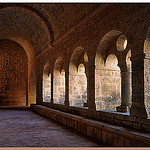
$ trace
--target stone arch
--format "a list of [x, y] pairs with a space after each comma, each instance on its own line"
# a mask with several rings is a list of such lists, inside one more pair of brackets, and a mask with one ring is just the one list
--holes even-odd
[[114, 69], [119, 70], [118, 63], [118, 59], [114, 54], [110, 54], [107, 58], [105, 64], [107, 68], [108, 66], [108, 69]]
[[[10, 105], [17, 106], [24, 106], [28, 105], [28, 58], [26, 53], [22, 46], [17, 43], [11, 40], [5, 39], [1, 40], [0, 41], [0, 45], [1, 49], [0, 54], [1, 60], [0, 64], [1, 68], [0, 67], [1, 73], [0, 77], [1, 83], [1, 96], [0, 94], [1, 100], [1, 105], [7, 105], [12, 106]], [[13, 77], [13, 81], [12, 79]]]
[[[50, 43], [51, 38], [49, 35], [49, 31], [44, 21], [36, 14], [32, 12], [32, 11], [25, 8], [24, 8], [12, 6], [10, 7], [5, 7], [1, 9], [0, 10], [0, 20], [1, 18], [0, 26], [0, 30], [1, 34], [0, 35], [0, 39], [8, 38], [9, 39], [17, 41], [19, 44], [23, 46], [29, 56], [32, 57], [39, 55], [40, 52], [51, 46]], [[23, 18], [20, 16], [24, 16]], [[41, 38], [38, 37], [43, 37]], [[30, 58], [29, 61], [31, 60]], [[5, 23], [5, 27], [4, 25]]]
[[73, 69], [71, 68], [76, 68], [76, 72], [77, 70], [77, 68], [79, 64], [80, 59], [79, 59], [83, 54], [84, 56], [84, 51], [83, 47], [80, 47], [80, 46], [76, 48], [72, 53], [70, 59], [69, 67], [69, 71]]
[[145, 55], [144, 64], [144, 100], [147, 112], [148, 112], [148, 118], [150, 118], [150, 114], [149, 116], [150, 110], [150, 101], [149, 103], [150, 95], [150, 70], [149, 72], [150, 68], [150, 28], [149, 26], [147, 33], [146, 38], [144, 42], [144, 48], [143, 50]]
[[85, 105], [87, 102], [87, 75], [88, 61], [88, 57], [86, 52], [83, 47], [77, 47], [73, 52], [71, 56], [69, 67], [69, 101], [71, 106], [85, 106]]
[[118, 61], [117, 57], [113, 54], [110, 54], [107, 58], [105, 63], [105, 67], [104, 65], [103, 70], [99, 70], [101, 71], [101, 77], [99, 77], [100, 82], [98, 83], [99, 87], [98, 92], [99, 90], [99, 94], [100, 95], [96, 96], [96, 106], [97, 110], [103, 109], [106, 110], [116, 110], [116, 106], [121, 103], [120, 96], [120, 87], [121, 83], [120, 76], [120, 70], [118, 66]]
[[144, 41], [144, 46], [143, 51], [146, 55], [150, 53], [150, 27], [149, 27], [147, 32], [146, 37]]
[[106, 61], [106, 58], [110, 48], [121, 34], [121, 32], [117, 30], [114, 30], [110, 31], [106, 34], [105, 35], [101, 40], [97, 50], [96, 52], [96, 56], [95, 58], [96, 60], [95, 59], [96, 63], [98, 58], [99, 60], [99, 57], [102, 57], [104, 61], [105, 59]]
[[51, 100], [51, 76], [50, 72], [49, 63], [46, 63], [43, 70], [43, 92], [42, 96], [43, 98], [43, 102], [50, 102]]
[[84, 54], [84, 61], [86, 64], [89, 60], [88, 61], [88, 56], [86, 52]]
[[7, 40], [11, 40], [17, 43], [22, 46], [26, 53], [28, 58], [28, 62], [31, 63], [34, 58], [35, 55], [32, 44], [28, 41], [23, 38], [17, 37], [11, 37], [7, 35], [8, 36], [5, 35], [4, 37], [0, 36], [0, 40], [7, 39]]
[[[104, 109], [111, 109], [116, 110], [114, 106], [112, 109], [111, 104], [111, 102], [117, 100], [115, 99], [120, 99], [120, 93], [118, 94], [115, 92], [113, 92], [114, 86], [110, 86], [109, 84], [114, 80], [118, 80], [117, 79], [113, 79], [114, 71], [117, 70], [115, 71], [119, 70], [120, 71], [117, 65], [118, 65], [118, 58], [114, 55], [112, 54], [115, 53], [111, 50], [115, 44], [115, 49], [116, 47], [116, 42], [118, 38], [121, 34], [121, 32], [117, 30], [111, 30], [101, 39], [100, 43], [96, 52], [95, 59], [95, 98], [96, 108], [97, 110]], [[118, 100], [115, 105], [119, 104]], [[110, 62], [109, 64], [108, 66], [108, 62]], [[120, 85], [120, 80], [119, 83]], [[111, 90], [106, 90], [109, 89]], [[108, 96], [109, 95], [111, 96]], [[111, 100], [112, 99], [114, 100]]]
[[118, 61], [117, 57], [113, 54], [111, 54], [107, 57], [106, 62], [106, 69], [109, 74], [107, 77], [107, 81], [106, 83], [105, 81], [106, 91], [108, 86], [108, 91], [104, 93], [107, 95], [105, 95], [108, 99], [109, 101], [104, 105], [108, 107], [107, 109], [114, 110], [116, 110], [116, 107], [121, 104], [121, 80], [120, 69], [118, 65]]
[[30, 11], [40, 18], [45, 24], [46, 25], [49, 32], [49, 34], [51, 41], [51, 45], [53, 45], [54, 39], [54, 33], [51, 23], [48, 23], [51, 21], [48, 21], [46, 17], [41, 13], [37, 10], [32, 7], [28, 6], [29, 5], [17, 4], [6, 4], [8, 5], [4, 4], [6, 5], [1, 5], [0, 9], [4, 9], [9, 7], [13, 8], [11, 7], [19, 8], [23, 8], [29, 11]]
[[11, 41], [16, 43], [22, 47], [26, 53], [28, 60], [28, 99], [26, 103], [27, 103], [27, 105], [33, 104], [36, 103], [36, 82], [35, 71], [33, 59], [34, 59], [34, 53], [33, 48], [30, 42], [22, 38], [16, 37], [4, 36], [7, 38], [0, 37], [0, 40], [6, 40]]
[[[129, 102], [130, 101], [130, 104], [132, 100], [132, 64], [131, 64], [131, 50], [128, 51], [127, 55], [126, 55], [126, 65], [127, 65], [127, 72], [129, 73], [129, 78], [128, 78], [129, 79], [129, 83], [130, 85], [129, 85], [129, 88], [130, 88]], [[131, 105], [131, 104], [130, 105]]]
[[64, 104], [65, 100], [65, 70], [64, 61], [62, 57], [58, 57], [55, 62], [54, 67], [53, 83], [53, 102], [56, 103]]
[[126, 55], [126, 60], [127, 68], [129, 71], [133, 71], [132, 70], [131, 66], [132, 68], [131, 63], [131, 50], [129, 50]]

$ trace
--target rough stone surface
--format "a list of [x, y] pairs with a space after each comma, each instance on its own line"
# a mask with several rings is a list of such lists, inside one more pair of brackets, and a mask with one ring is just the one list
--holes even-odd
[[28, 60], [27, 56], [23, 48], [18, 44], [17, 43], [10, 40], [0, 40], [0, 105], [3, 106], [12, 106], [10, 105], [17, 106], [25, 106], [26, 104], [27, 96], [26, 98], [27, 92], [27, 78], [28, 74], [27, 72], [28, 68], [27, 64]]

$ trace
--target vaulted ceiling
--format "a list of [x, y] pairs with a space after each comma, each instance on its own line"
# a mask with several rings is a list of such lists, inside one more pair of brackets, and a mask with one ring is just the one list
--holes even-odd
[[89, 14], [101, 4], [69, 4], [57, 3], [53, 4], [51, 3], [47, 4], [47, 3], [43, 4], [37, 3], [38, 4], [29, 3], [31, 4], [25, 3], [26, 4], [20, 3], [16, 4], [0, 4], [0, 39], [10, 39], [15, 41], [21, 45], [26, 51], [29, 59], [37, 55], [42, 51], [52, 46], [53, 42], [65, 33], [79, 22]]

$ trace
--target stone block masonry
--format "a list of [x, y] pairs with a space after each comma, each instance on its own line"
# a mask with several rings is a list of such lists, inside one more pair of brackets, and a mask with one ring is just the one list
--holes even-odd
[[68, 113], [58, 110], [39, 105], [31, 105], [31, 110], [32, 110], [53, 120], [70, 128], [71, 128], [81, 134], [88, 137], [93, 140], [100, 144], [101, 143], [106, 144], [110, 146], [150, 146], [150, 134], [146, 133], [142, 133], [135, 130], [128, 129], [124, 127], [116, 126], [118, 125], [113, 125], [99, 121], [94, 120], [81, 116]]
[[0, 40], [0, 101], [0, 106], [26, 106], [26, 102], [27, 98], [26, 96], [27, 92], [27, 69], [28, 71], [27, 63], [28, 59], [26, 54], [23, 48], [18, 44], [17, 43], [10, 40], [5, 40], [7, 39], [3, 40]]

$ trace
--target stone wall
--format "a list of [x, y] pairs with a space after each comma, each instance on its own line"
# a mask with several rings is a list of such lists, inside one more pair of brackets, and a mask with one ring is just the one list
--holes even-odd
[[120, 128], [124, 127], [132, 129], [137, 130], [140, 132], [145, 132], [150, 133], [150, 127], [149, 129], [150, 123], [150, 119], [145, 119], [141, 117], [138, 117], [130, 116], [129, 113], [121, 113], [107, 110], [103, 110], [95, 111], [97, 112], [92, 114], [94, 115], [90, 116], [88, 113], [88, 111], [87, 107], [75, 107], [73, 106], [67, 107], [63, 105], [55, 104], [45, 103], [41, 103], [41, 106], [45, 106], [49, 108], [53, 108], [53, 109], [62, 111], [64, 112], [73, 114], [90, 118], [94, 120], [102, 121], [116, 125], [122, 126]]
[[28, 61], [26, 53], [22, 47], [16, 43], [12, 41], [8, 40], [0, 40], [0, 84], [0, 105], [3, 106], [9, 106], [13, 105], [18, 106], [25, 106], [26, 104], [27, 96], [26, 98], [28, 85], [27, 83], [28, 81], [27, 76], [28, 68], [27, 61]]
[[[98, 121], [84, 117], [77, 115], [71, 114], [54, 109], [53, 109], [39, 105], [32, 105], [31, 108], [32, 110], [57, 122], [66, 126], [87, 137], [96, 142], [105, 144], [108, 146], [150, 146], [150, 138], [149, 134], [145, 133], [141, 133], [137, 131], [127, 129], [123, 127], [120, 127], [116, 125], [111, 125], [107, 123], [101, 122], [103, 121]], [[136, 121], [136, 118], [131, 118], [127, 115], [123, 116], [119, 114], [114, 114], [110, 115], [106, 112], [100, 112], [103, 116], [104, 117], [114, 117], [114, 119], [119, 120], [125, 120]], [[80, 109], [80, 112], [86, 112], [86, 109]], [[100, 114], [96, 114], [101, 118], [102, 117]], [[127, 124], [129, 122], [127, 121], [122, 121]], [[143, 121], [139, 119], [139, 123]], [[83, 114], [81, 115], [85, 115], [85, 113]]]

